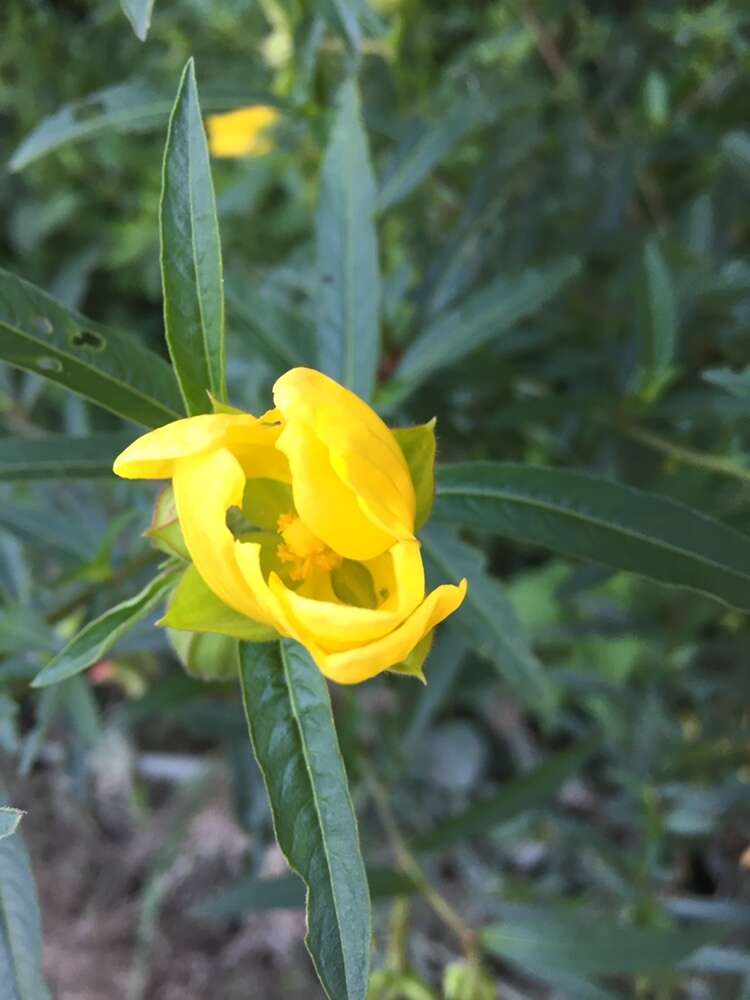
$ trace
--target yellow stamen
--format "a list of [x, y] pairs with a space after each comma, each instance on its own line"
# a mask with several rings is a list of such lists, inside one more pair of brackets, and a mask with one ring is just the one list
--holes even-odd
[[284, 541], [277, 547], [277, 555], [282, 562], [291, 564], [289, 575], [295, 581], [304, 581], [314, 572], [329, 572], [341, 565], [342, 558], [312, 533], [302, 520], [290, 513], [278, 517], [277, 528]]

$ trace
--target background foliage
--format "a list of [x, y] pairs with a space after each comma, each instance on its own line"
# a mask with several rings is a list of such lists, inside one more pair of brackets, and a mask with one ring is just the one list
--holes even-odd
[[[483, 2], [467, 5], [413, 0], [156, 4], [146, 43], [139, 42], [115, 0], [53, 2], [9, 0], [0, 37], [1, 257], [3, 266], [123, 336], [123, 357], [139, 383], [137, 343], [164, 354], [158, 219], [167, 120], [184, 63], [194, 55], [204, 112], [271, 102], [283, 111], [271, 154], [212, 164], [226, 273], [229, 399], [259, 413], [279, 372], [315, 358], [315, 258], [327, 188], [346, 167], [332, 127], [338, 84], [356, 61], [377, 198], [382, 336], [376, 402], [394, 425], [437, 419], [440, 462], [490, 460], [582, 470], [688, 504], [745, 534], [750, 531], [747, 452], [750, 378], [746, 372], [750, 291], [747, 259], [750, 140], [747, 124], [750, 18], [743, 3]], [[615, 571], [621, 566], [668, 578], [670, 551], [646, 563], [627, 539], [612, 560], [585, 526], [580, 545], [551, 521], [534, 533], [511, 510], [504, 528], [452, 508], [445, 479], [424, 550], [439, 577], [469, 575], [472, 596], [455, 624], [444, 627], [427, 666], [428, 688], [393, 677], [333, 697], [376, 907], [375, 997], [726, 997], [750, 997], [748, 865], [748, 625], [742, 614], [699, 594]], [[259, 778], [250, 762], [236, 690], [187, 677], [147, 617], [90, 673], [32, 693], [28, 682], [80, 625], [141, 590], [157, 564], [141, 533], [149, 520], [154, 490], [108, 478], [108, 460], [136, 428], [56, 386], [53, 348], [31, 363], [2, 332], [0, 355], [20, 365], [0, 369], [2, 428], [27, 447], [0, 446], [0, 478], [6, 479], [0, 509], [0, 735], [14, 802], [34, 811], [40, 771], [57, 770], [81, 814], [101, 810], [99, 772], [151, 749], [178, 754], [190, 777], [169, 792], [182, 819], [148, 871], [128, 979], [129, 997], [157, 995], [148, 964], [167, 891], [163, 880], [200, 798], [198, 778], [223, 755], [234, 781], [236, 820], [250, 835], [239, 884], [203, 900], [194, 923], [299, 902], [299, 885], [289, 876], [257, 886], [271, 827]], [[67, 472], [101, 475], [96, 482], [33, 483], [28, 474], [35, 455], [59, 473], [43, 439], [48, 432], [114, 435], [82, 447]], [[162, 802], [142, 767], [125, 766], [118, 801], [136, 832]], [[17, 833], [0, 842], [0, 887], [30, 891], [2, 871], [28, 870]], [[10, 922], [4, 954], [38, 955], [34, 916]], [[12, 996], [40, 997], [35, 960], [27, 956]], [[465, 928], [480, 932], [484, 985], [456, 963], [475, 950]], [[729, 604], [747, 608], [746, 562], [739, 547]], [[649, 516], [666, 537], [678, 529], [669, 507], [654, 507]], [[377, 307], [364, 300], [361, 316], [340, 319], [376, 333]], [[686, 533], [709, 554], [720, 540], [708, 525]], [[19, 306], [3, 283], [4, 318]], [[601, 500], [580, 486], [579, 510]], [[29, 908], [2, 897], [6, 912]]]

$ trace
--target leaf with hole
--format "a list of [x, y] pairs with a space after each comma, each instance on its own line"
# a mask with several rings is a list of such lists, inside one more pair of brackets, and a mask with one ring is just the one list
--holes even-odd
[[176, 418], [181, 410], [179, 395], [172, 370], [163, 359], [143, 346], [131, 335], [105, 328], [84, 318], [63, 306], [39, 289], [14, 275], [0, 269], [0, 361], [38, 374], [125, 418], [153, 428]]

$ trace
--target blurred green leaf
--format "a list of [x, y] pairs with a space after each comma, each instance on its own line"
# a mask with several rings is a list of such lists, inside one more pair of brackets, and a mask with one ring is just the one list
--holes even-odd
[[122, 602], [90, 622], [41, 670], [32, 683], [32, 687], [41, 688], [58, 683], [79, 673], [98, 662], [124, 634], [158, 605], [175, 582], [175, 571], [168, 571], [154, 578], [137, 595]]
[[[50, 994], [44, 981], [42, 967], [42, 931], [36, 889], [29, 859], [21, 837], [19, 833], [0, 839], [0, 997], [4, 1000], [49, 1000]], [[5, 796], [0, 793], [0, 804], [5, 804]]]
[[150, 27], [154, 3], [154, 0], [120, 0], [123, 11], [128, 19], [138, 39], [143, 42], [145, 41]]
[[252, 744], [268, 790], [277, 840], [291, 867], [301, 875], [308, 888], [307, 905], [308, 927], [306, 942], [325, 990], [332, 1000], [366, 1000], [371, 932], [368, 886], [359, 847], [357, 823], [350, 798], [347, 777], [339, 749], [326, 682], [309, 654], [299, 645], [289, 640], [265, 644], [241, 644], [240, 651], [243, 697]]
[[669, 269], [657, 241], [652, 239], [647, 242], [643, 251], [643, 266], [646, 290], [646, 302], [644, 326], [641, 339], [641, 390], [648, 399], [660, 392], [671, 375], [677, 342], [678, 326], [677, 304], [674, 286]]
[[444, 849], [469, 837], [485, 833], [494, 827], [532, 809], [537, 809], [548, 805], [563, 784], [577, 773], [594, 751], [596, 744], [590, 743], [561, 753], [553, 754], [534, 770], [506, 782], [498, 793], [490, 798], [476, 803], [429, 831], [414, 838], [411, 846], [418, 851], [431, 851]]
[[580, 262], [575, 258], [565, 258], [538, 270], [528, 270], [516, 277], [499, 277], [489, 286], [473, 294], [429, 325], [406, 350], [395, 373], [396, 395], [403, 399], [435, 372], [459, 361], [472, 352], [512, 329], [520, 322], [540, 309], [558, 294], [580, 272]]
[[435, 461], [436, 455], [435, 418], [425, 424], [406, 428], [394, 428], [393, 433], [405, 457], [415, 489], [416, 503], [415, 530], [419, 531], [429, 519], [434, 501], [435, 489]]
[[316, 226], [317, 261], [319, 280], [317, 308], [317, 326], [320, 369], [366, 400], [371, 399], [380, 358], [380, 331], [379, 327], [380, 285], [377, 238], [375, 227], [376, 191], [356, 80], [350, 78], [342, 86], [338, 94], [331, 133], [321, 168], [319, 201]]
[[[10, 171], [19, 171], [44, 156], [70, 143], [95, 136], [110, 129], [122, 131], [144, 131], [160, 127], [168, 118], [173, 105], [173, 97], [158, 91], [144, 81], [136, 79], [104, 88], [63, 106], [57, 112], [46, 118], [29, 133], [14, 152], [8, 164]], [[268, 103], [269, 97], [248, 93], [204, 96], [204, 110], [221, 111], [256, 103]]]
[[711, 384], [719, 387], [734, 396], [741, 399], [750, 399], [750, 365], [741, 371], [736, 372], [727, 368], [705, 370], [702, 374], [703, 379]]
[[629, 973], [643, 973], [672, 967], [712, 940], [715, 933], [704, 928], [647, 928], [619, 924], [614, 916], [581, 912], [516, 906], [504, 906], [505, 918], [503, 923], [485, 927], [480, 934], [483, 947], [494, 956], [510, 961], [553, 982], [556, 972], [585, 976], [611, 976]]
[[594, 476], [561, 469], [488, 462], [478, 462], [439, 467], [435, 519], [540, 545], [565, 554], [646, 576], [668, 584], [702, 592], [739, 609], [750, 609], [750, 538], [701, 513], [669, 499]]
[[226, 398], [223, 279], [220, 241], [208, 146], [202, 119], [193, 62], [190, 58], [184, 69], [169, 124], [164, 157], [162, 194], [160, 212], [161, 255], [166, 339], [188, 415], [211, 411], [207, 390], [221, 401]]
[[140, 345], [136, 339], [124, 333], [107, 329], [68, 310], [36, 287], [11, 274], [0, 269], [0, 359], [14, 366], [34, 372], [130, 420], [153, 427], [174, 419], [180, 411], [179, 396], [171, 369], [162, 358]]
[[555, 704], [554, 690], [540, 662], [533, 651], [528, 637], [500, 583], [487, 572], [485, 553], [460, 540], [456, 532], [445, 526], [433, 524], [425, 529], [422, 538], [424, 555], [428, 569], [434, 570], [434, 583], [447, 580], [456, 583], [465, 576], [469, 582], [468, 592], [456, 619], [468, 643], [490, 661], [521, 701], [550, 720]]
[[116, 455], [132, 441], [132, 434], [113, 433], [109, 434], [96, 434], [86, 437], [72, 437], [65, 435], [55, 435], [39, 439], [19, 438], [0, 439], [0, 481], [19, 481], [61, 479], [85, 479], [112, 476], [112, 464]]

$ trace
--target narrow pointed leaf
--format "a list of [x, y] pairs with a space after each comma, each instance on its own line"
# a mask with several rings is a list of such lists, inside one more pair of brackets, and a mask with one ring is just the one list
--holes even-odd
[[210, 412], [209, 392], [222, 401], [226, 396], [224, 344], [224, 298], [220, 241], [208, 147], [200, 107], [192, 58], [183, 72], [168, 129], [163, 168], [163, 182], [160, 212], [161, 256], [166, 339], [188, 414]]
[[136, 595], [110, 609], [86, 625], [40, 672], [31, 683], [33, 687], [41, 688], [56, 684], [85, 670], [99, 661], [124, 634], [158, 605], [175, 582], [175, 572], [167, 572], [155, 578]]
[[657, 394], [670, 377], [677, 343], [678, 323], [677, 302], [674, 283], [665, 259], [657, 241], [649, 240], [643, 250], [643, 269], [645, 284], [645, 303], [641, 341], [641, 388], [646, 395]]
[[150, 27], [154, 2], [154, 0], [120, 0], [121, 6], [136, 35], [141, 42], [145, 41]]
[[347, 40], [351, 48], [356, 51], [360, 48], [362, 40], [362, 29], [360, 23], [360, 15], [362, 4], [361, 0], [320, 0], [320, 10], [323, 17], [333, 29], [341, 32]]
[[73, 437], [65, 435], [54, 435], [40, 439], [12, 438], [0, 440], [0, 481], [20, 481], [62, 479], [87, 479], [112, 476], [112, 462], [116, 455], [132, 441], [132, 434], [113, 433], [109, 434], [95, 434], [88, 437]]
[[265, 644], [240, 644], [242, 695], [253, 747], [267, 787], [278, 842], [290, 865], [307, 884], [307, 944], [321, 982], [331, 1000], [364, 1000], [367, 993], [371, 929], [369, 892], [358, 840], [357, 823], [349, 794], [347, 777], [337, 740], [326, 682], [306, 650], [289, 640]]
[[[49, 1000], [50, 995], [43, 978], [42, 965], [42, 938], [41, 921], [35, 884], [28, 855], [19, 832], [0, 840], [0, 1000]], [[4, 804], [4, 797], [0, 792], [0, 804]]]
[[143, 346], [133, 336], [103, 327], [66, 308], [38, 288], [0, 268], [0, 360], [40, 375], [123, 417], [151, 427], [173, 420], [180, 413], [180, 399], [172, 370], [163, 359]]
[[532, 650], [528, 636], [501, 584], [487, 572], [485, 553], [461, 541], [455, 532], [442, 525], [432, 524], [423, 532], [422, 541], [427, 568], [434, 571], [436, 582], [448, 580], [456, 582], [465, 577], [470, 581], [467, 596], [457, 618], [457, 623], [462, 629], [467, 640], [484, 656], [489, 659], [517, 696], [528, 706], [550, 718], [555, 702], [554, 692], [542, 665]]
[[405, 384], [404, 395], [420, 384], [434, 372], [459, 361], [475, 350], [499, 337], [538, 310], [558, 294], [579, 273], [580, 265], [576, 258], [565, 258], [543, 268], [527, 270], [519, 276], [498, 278], [489, 286], [471, 295], [461, 304], [434, 321], [421, 333], [404, 354], [395, 375], [395, 381]]
[[478, 461], [439, 468], [435, 519], [474, 529], [487, 531], [550, 548], [554, 551], [636, 573], [670, 585], [702, 592], [738, 609], [750, 610], [750, 538], [712, 518], [672, 500], [601, 478], [563, 469]]
[[332, 132], [322, 165], [317, 223], [317, 257], [319, 276], [317, 312], [317, 324], [320, 369], [367, 400], [372, 397], [380, 353], [379, 313], [380, 282], [375, 224], [376, 191], [356, 81], [349, 78], [339, 90]]

